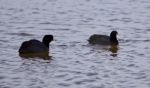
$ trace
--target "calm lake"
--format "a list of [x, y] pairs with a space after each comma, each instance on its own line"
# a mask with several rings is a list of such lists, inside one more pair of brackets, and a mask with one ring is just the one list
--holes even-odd
[[[0, 88], [150, 88], [150, 0], [0, 0], [0, 67]], [[52, 60], [44, 60], [40, 58], [23, 58], [18, 55], [18, 50], [22, 42], [31, 39], [36, 39], [41, 41], [45, 34], [54, 34], [54, 41], [50, 45], [50, 55]], [[96, 45], [95, 46], [89, 45], [87, 39], [93, 34], [100, 34], [109, 35], [112, 30], [117, 30], [119, 34], [118, 36], [119, 42], [118, 50], [114, 53], [110, 52], [108, 47]]]

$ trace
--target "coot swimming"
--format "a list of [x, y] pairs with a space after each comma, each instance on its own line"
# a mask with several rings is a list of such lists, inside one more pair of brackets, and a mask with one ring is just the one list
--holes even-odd
[[49, 49], [49, 44], [52, 40], [53, 42], [53, 35], [45, 35], [43, 38], [42, 42], [38, 41], [40, 40], [33, 39], [28, 41], [24, 41], [21, 45], [21, 47], [19, 49], [19, 53], [21, 56], [28, 55], [28, 56], [33, 55], [37, 56], [40, 55], [48, 55]]
[[119, 43], [116, 36], [117, 36], [118, 32], [116, 31], [112, 31], [110, 34], [110, 36], [103, 35], [95, 34], [91, 36], [90, 36], [89, 40], [88, 40], [90, 44], [94, 44], [107, 45], [118, 45]]

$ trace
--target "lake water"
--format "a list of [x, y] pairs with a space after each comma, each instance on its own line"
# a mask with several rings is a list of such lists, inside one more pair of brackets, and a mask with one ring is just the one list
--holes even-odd
[[[150, 88], [150, 0], [0, 0], [0, 67], [0, 88]], [[41, 40], [45, 34], [53, 34], [55, 39], [50, 45], [50, 55], [53, 60], [43, 60], [39, 58], [33, 58], [27, 59], [23, 58], [18, 55], [18, 50], [22, 42], [26, 40], [32, 39], [36, 39]], [[93, 34], [102, 34], [109, 35], [112, 30], [117, 30], [119, 34], [118, 37], [120, 43], [118, 51], [114, 54], [115, 53], [110, 52], [108, 47], [100, 46], [93, 46], [87, 43], [88, 38]]]

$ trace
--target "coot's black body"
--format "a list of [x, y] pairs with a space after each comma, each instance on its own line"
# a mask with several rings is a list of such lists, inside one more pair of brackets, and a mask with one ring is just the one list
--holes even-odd
[[37, 40], [33, 39], [28, 41], [23, 42], [21, 45], [20, 49], [19, 50], [19, 54], [36, 54], [34, 55], [42, 53], [48, 53], [49, 51], [49, 43], [53, 40], [53, 36], [51, 35], [45, 35], [41, 43], [39, 40]]
[[117, 33], [118, 35], [117, 31], [112, 31], [110, 34], [110, 36], [103, 35], [95, 34], [91, 36], [90, 36], [89, 40], [88, 40], [90, 44], [94, 44], [107, 45], [118, 45], [119, 43], [117, 39]]

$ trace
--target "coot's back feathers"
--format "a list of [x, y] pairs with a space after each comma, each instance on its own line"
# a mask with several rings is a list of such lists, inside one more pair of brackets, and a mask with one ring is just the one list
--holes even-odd
[[47, 47], [41, 42], [37, 40], [31, 40], [23, 42], [19, 50], [19, 53], [34, 53], [47, 52], [49, 51], [48, 47]]
[[89, 41], [90, 44], [106, 44], [107, 43], [108, 45], [109, 41], [109, 36], [103, 35], [102, 35], [95, 34], [91, 36], [88, 41]]

